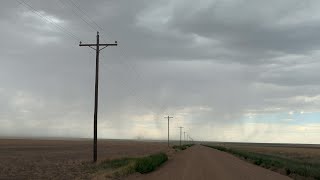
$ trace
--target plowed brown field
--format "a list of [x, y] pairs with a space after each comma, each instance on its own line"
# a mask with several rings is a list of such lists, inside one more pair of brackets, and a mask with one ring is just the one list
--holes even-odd
[[[76, 179], [74, 178], [88, 179], [88, 174], [82, 169], [82, 163], [89, 163], [92, 159], [92, 140], [25, 140], [2, 139], [0, 142], [0, 179]], [[128, 157], [143, 156], [162, 151], [166, 151], [167, 147], [167, 143], [151, 142], [127, 141], [106, 140], [98, 141], [98, 159], [101, 160], [112, 159], [122, 157]]]

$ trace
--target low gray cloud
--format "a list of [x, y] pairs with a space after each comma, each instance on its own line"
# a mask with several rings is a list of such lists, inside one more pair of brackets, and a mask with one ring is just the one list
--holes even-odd
[[[108, 47], [101, 52], [99, 127], [100, 135], [106, 138], [130, 138], [146, 134], [153, 138], [164, 138], [161, 131], [165, 130], [165, 115], [170, 114], [176, 117], [174, 126], [185, 125], [199, 138], [220, 126], [226, 130], [238, 124], [237, 133], [244, 132], [247, 138], [238, 139], [250, 141], [250, 135], [256, 131], [245, 132], [249, 125], [244, 122], [248, 114], [288, 113], [290, 111], [316, 111], [319, 104], [318, 96], [320, 88], [316, 82], [320, 74], [317, 70], [320, 65], [317, 61], [319, 44], [317, 34], [320, 26], [319, 1], [255, 1], [251, 0], [235, 1], [231, 0], [203, 1], [118, 1], [114, 0], [108, 1], [61, 0], [53, 1], [25, 0], [41, 13], [41, 17], [15, 1], [2, 2], [0, 9], [0, 37], [3, 41], [0, 50], [0, 123], [0, 135], [21, 136], [59, 136], [90, 137], [93, 112], [94, 68], [95, 55], [92, 49], [78, 46], [78, 41], [95, 42], [95, 30], [99, 30], [104, 42], [119, 41], [119, 47]], [[214, 133], [209, 137], [221, 140], [235, 140], [236, 134], [231, 135]], [[267, 134], [274, 125], [258, 125], [264, 127]], [[72, 2], [76, 3], [83, 11], [79, 10]], [[200, 128], [207, 129], [203, 133]], [[43, 17], [52, 22], [45, 21]], [[88, 22], [83, 22], [82, 17]]]

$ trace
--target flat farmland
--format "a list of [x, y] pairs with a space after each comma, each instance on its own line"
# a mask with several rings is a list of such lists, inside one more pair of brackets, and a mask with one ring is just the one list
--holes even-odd
[[[90, 176], [84, 169], [84, 165], [92, 162], [92, 140], [54, 140], [8, 139], [0, 139], [0, 179], [86, 179]], [[143, 156], [163, 151], [163, 152], [167, 151], [167, 144], [160, 142], [125, 141], [121, 140], [100, 140], [98, 143], [98, 159], [99, 161], [124, 157], [136, 157]]]
[[320, 145], [312, 144], [277, 144], [255, 143], [210, 143], [210, 142], [206, 144], [222, 151], [228, 152], [255, 164], [272, 170], [291, 177], [295, 179], [320, 179]]
[[276, 144], [250, 143], [224, 143], [219, 145], [227, 147], [246, 151], [259, 153], [264, 154], [279, 156], [287, 158], [300, 160], [320, 164], [320, 145], [312, 145], [306, 144], [308, 145], [298, 144]]

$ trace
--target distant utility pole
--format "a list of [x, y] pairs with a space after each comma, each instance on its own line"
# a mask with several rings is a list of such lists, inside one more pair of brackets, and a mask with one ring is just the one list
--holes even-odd
[[184, 144], [186, 144], [186, 141], [185, 136], [186, 132], [184, 132]]
[[188, 133], [186, 133], [187, 135], [186, 143], [188, 144]]
[[169, 146], [169, 122], [170, 118], [174, 118], [172, 117], [168, 116], [163, 118], [167, 118], [168, 120], [168, 148]]
[[[95, 50], [96, 52], [96, 63], [95, 82], [95, 93], [94, 112], [94, 135], [93, 152], [93, 161], [96, 162], [97, 160], [97, 124], [98, 106], [98, 91], [99, 73], [99, 54], [101, 50], [109, 46], [117, 46], [117, 42], [116, 40], [114, 44], [100, 44], [99, 41], [99, 32], [97, 32], [96, 40], [96, 44], [82, 44], [81, 40], [79, 46], [87, 46]], [[101, 47], [103, 48], [100, 48]]]
[[180, 129], [180, 147], [181, 145], [181, 140], [182, 128], [184, 127], [179, 127]]
[[189, 135], [187, 133], [187, 137], [186, 141], [189, 145]]

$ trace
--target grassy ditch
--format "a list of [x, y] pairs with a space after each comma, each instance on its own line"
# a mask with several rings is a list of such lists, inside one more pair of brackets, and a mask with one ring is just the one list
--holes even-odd
[[302, 161], [295, 159], [291, 159], [274, 155], [263, 154], [259, 153], [244, 151], [236, 149], [218, 146], [204, 145], [215, 149], [233, 154], [259, 166], [276, 171], [289, 176], [295, 178], [299, 177], [300, 180], [302, 177], [315, 179], [320, 180], [320, 164], [310, 163], [311, 162]]
[[112, 160], [103, 161], [100, 163], [96, 165], [89, 167], [89, 170], [91, 174], [102, 174], [107, 172], [108, 176], [115, 177], [121, 177], [126, 176], [135, 172], [138, 172], [144, 174], [152, 171], [168, 160], [167, 154], [163, 153], [158, 153], [149, 156], [138, 158], [124, 158]]
[[181, 146], [179, 145], [175, 145], [171, 147], [177, 151], [185, 150], [186, 149], [194, 145], [195, 144], [186, 144], [182, 145]]
[[135, 171], [142, 173], [146, 173], [150, 172], [154, 170], [159, 166], [168, 160], [168, 158], [166, 154], [164, 153], [158, 153], [160, 154], [155, 154], [147, 157], [141, 158], [136, 160], [135, 167]]

